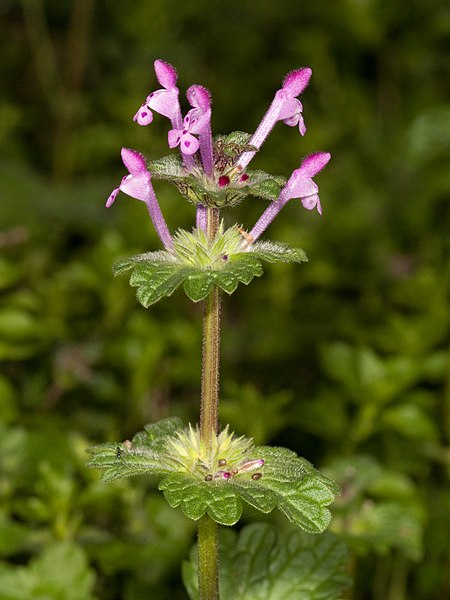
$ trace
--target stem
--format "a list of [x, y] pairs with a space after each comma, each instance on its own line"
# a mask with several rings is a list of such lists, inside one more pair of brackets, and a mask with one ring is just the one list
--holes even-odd
[[[217, 435], [218, 429], [219, 373], [220, 347], [220, 300], [218, 287], [214, 287], [205, 301], [203, 324], [202, 383], [200, 419], [200, 429], [201, 437], [207, 447], [211, 448], [213, 436]], [[206, 514], [198, 520], [198, 561], [199, 595], [200, 600], [219, 600], [219, 592], [218, 525]], [[206, 208], [206, 232], [208, 241], [212, 241], [216, 235], [219, 224], [219, 210], [214, 208]]]
[[[220, 300], [218, 287], [214, 287], [205, 301], [203, 324], [202, 383], [200, 419], [200, 429], [202, 440], [206, 443], [207, 447], [211, 446], [212, 437], [218, 433], [219, 372], [220, 352]], [[212, 241], [216, 235], [219, 224], [219, 209], [213, 208], [207, 208], [206, 221], [206, 232], [208, 241]]]
[[206, 227], [207, 209], [204, 205], [200, 204], [197, 205], [196, 214], [196, 225], [197, 229], [200, 229], [206, 232]]
[[219, 600], [219, 581], [218, 558], [218, 529], [217, 524], [206, 514], [198, 520], [198, 561], [199, 583], [199, 596], [200, 600]]

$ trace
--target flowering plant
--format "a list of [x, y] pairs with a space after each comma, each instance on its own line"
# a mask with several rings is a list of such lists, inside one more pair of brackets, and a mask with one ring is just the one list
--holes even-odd
[[[240, 283], [248, 284], [254, 277], [262, 274], [262, 261], [306, 262], [305, 253], [284, 243], [258, 240], [289, 199], [299, 199], [304, 208], [323, 213], [314, 176], [329, 162], [330, 154], [319, 152], [307, 156], [288, 179], [247, 167], [277, 122], [298, 127], [301, 135], [307, 133], [299, 97], [309, 83], [312, 71], [307, 67], [287, 74], [256, 131], [251, 135], [242, 132], [213, 136], [211, 130], [211, 93], [201, 85], [192, 85], [186, 92], [191, 109], [182, 117], [176, 71], [169, 63], [157, 59], [155, 63], [156, 77], [162, 88], [149, 94], [134, 116], [134, 121], [143, 126], [149, 126], [155, 112], [169, 118], [168, 146], [179, 149], [179, 153], [148, 162], [138, 151], [122, 148], [122, 159], [128, 173], [106, 201], [107, 208], [114, 204], [119, 191], [144, 202], [164, 249], [120, 260], [114, 268], [116, 274], [129, 273], [131, 285], [137, 288], [137, 298], [144, 307], [150, 306], [182, 285], [187, 296], [194, 302], [204, 301], [203, 330], [204, 334], [199, 425], [185, 429], [179, 419], [171, 418], [147, 426], [130, 441], [102, 444], [91, 449], [90, 466], [105, 469], [103, 480], [139, 474], [151, 474], [159, 477], [159, 486], [171, 507], [178, 507], [198, 524], [198, 568], [194, 557], [184, 570], [186, 586], [192, 598], [211, 599], [219, 597], [218, 524], [231, 526], [239, 520], [245, 503], [265, 514], [277, 508], [305, 532], [320, 533], [327, 527], [331, 516], [327, 508], [339, 490], [335, 484], [290, 450], [267, 446], [255, 447], [251, 439], [234, 436], [226, 427], [220, 431], [218, 420], [220, 343], [220, 290], [232, 294]], [[196, 225], [192, 231], [179, 230], [172, 236], [152, 187], [152, 178], [170, 181], [196, 209]], [[235, 224], [226, 229], [220, 217], [220, 210], [236, 205], [249, 195], [260, 197], [270, 202], [254, 226], [247, 230]], [[327, 598], [338, 597], [343, 579], [331, 577], [335, 585]], [[221, 572], [222, 597], [236, 597], [227, 587], [225, 575]], [[328, 578], [340, 568], [337, 564], [326, 569]], [[266, 536], [264, 529], [251, 530], [255, 536]], [[306, 587], [303, 578], [298, 589]]]

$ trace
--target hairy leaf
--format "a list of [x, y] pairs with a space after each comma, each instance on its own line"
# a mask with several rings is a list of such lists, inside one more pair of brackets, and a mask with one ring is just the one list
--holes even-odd
[[[345, 546], [338, 538], [330, 534], [313, 536], [299, 532], [293, 532], [289, 535], [279, 539], [275, 529], [267, 524], [255, 523], [247, 526], [238, 534], [230, 530], [220, 531], [220, 590], [222, 600], [275, 600], [286, 599], [317, 600], [339, 600], [345, 588], [349, 586], [349, 580], [345, 573], [348, 558]], [[195, 546], [191, 551], [190, 560], [183, 563], [183, 580], [191, 600], [198, 600], [197, 550]]]
[[184, 168], [181, 156], [178, 154], [172, 154], [150, 162], [148, 166], [152, 176], [158, 179], [167, 180], [173, 182], [185, 178], [188, 174]]
[[130, 285], [137, 287], [137, 298], [142, 305], [147, 308], [165, 296], [170, 296], [184, 280], [192, 269], [176, 263], [171, 265], [169, 264], [156, 264], [142, 263], [135, 268], [130, 277]]
[[226, 428], [218, 435], [213, 449], [207, 449], [198, 430], [191, 427], [183, 431], [179, 419], [168, 419], [154, 425], [150, 425], [134, 436], [133, 440], [115, 444], [103, 444], [90, 449], [91, 458], [87, 466], [104, 469], [103, 479], [108, 480], [135, 475], [146, 474], [160, 477], [159, 487], [172, 507], [180, 507], [189, 518], [196, 520], [206, 513], [214, 520], [223, 525], [232, 525], [238, 521], [242, 512], [244, 502], [265, 514], [277, 507], [294, 523], [307, 532], [318, 533], [326, 528], [331, 517], [327, 508], [339, 490], [332, 481], [320, 473], [306, 460], [287, 449], [267, 446], [255, 447], [249, 438], [233, 436]]
[[286, 244], [274, 242], [258, 242], [249, 246], [236, 225], [227, 229], [221, 224], [214, 240], [209, 241], [202, 230], [187, 231], [179, 230], [174, 238], [174, 247], [172, 251], [161, 251], [144, 253], [118, 261], [114, 267], [115, 275], [130, 272], [130, 284], [137, 288], [137, 298], [146, 308], [165, 296], [170, 296], [181, 283], [186, 294], [192, 301], [197, 302], [206, 298], [215, 285], [230, 295], [240, 283], [249, 284], [254, 277], [261, 276], [263, 272], [261, 260], [272, 262], [302, 262], [307, 260], [303, 250], [292, 248]]
[[299, 263], [308, 261], [307, 257], [305, 253], [302, 249], [290, 247], [288, 244], [270, 241], [258, 241], [251, 245], [250, 250], [251, 252], [261, 259], [270, 262], [295, 262]]
[[256, 170], [254, 171], [247, 171], [249, 178], [247, 188], [246, 187], [247, 193], [264, 199], [273, 201], [277, 200], [282, 188], [286, 184], [286, 179], [281, 176], [275, 176], [260, 170]]
[[94, 446], [87, 451], [92, 455], [86, 466], [93, 468], [105, 469], [102, 478], [103, 482], [125, 477], [144, 474], [162, 476], [173, 471], [173, 466], [164, 452], [166, 438], [183, 429], [182, 421], [176, 417], [166, 419], [154, 424], [146, 425], [144, 431], [137, 433], [132, 440], [119, 443], [107, 443]]

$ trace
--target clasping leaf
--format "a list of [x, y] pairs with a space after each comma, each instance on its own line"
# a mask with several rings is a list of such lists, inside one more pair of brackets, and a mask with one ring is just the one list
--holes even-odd
[[205, 299], [215, 285], [230, 295], [240, 283], [249, 284], [253, 278], [263, 274], [262, 259], [271, 262], [302, 262], [307, 260], [304, 250], [292, 248], [286, 244], [274, 242], [257, 242], [251, 245], [236, 225], [225, 231], [222, 223], [214, 240], [209, 241], [202, 230], [187, 231], [179, 230], [174, 238], [174, 247], [172, 251], [160, 251], [141, 254], [118, 261], [114, 267], [114, 274], [130, 273], [130, 285], [137, 288], [137, 298], [142, 305], [147, 308], [165, 296], [169, 296], [182, 284], [187, 297], [195, 302]]

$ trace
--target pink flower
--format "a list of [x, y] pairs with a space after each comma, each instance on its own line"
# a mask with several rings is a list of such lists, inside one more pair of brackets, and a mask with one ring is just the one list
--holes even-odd
[[318, 213], [322, 215], [322, 209], [318, 193], [318, 186], [312, 179], [316, 174], [322, 170], [329, 161], [332, 156], [328, 153], [319, 153], [310, 154], [303, 160], [301, 165], [298, 169], [294, 170], [285, 186], [281, 192], [278, 201], [286, 201], [293, 198], [299, 198], [304, 208], [311, 210], [317, 208]]
[[170, 119], [174, 128], [181, 126], [181, 114], [179, 102], [179, 91], [176, 86], [177, 78], [177, 72], [173, 66], [161, 60], [157, 59], [154, 64], [155, 72], [158, 82], [164, 87], [149, 94], [144, 102], [133, 118], [134, 121], [143, 126], [150, 124], [153, 119], [152, 109], [156, 112]]
[[147, 206], [151, 218], [155, 228], [164, 246], [168, 249], [173, 248], [173, 240], [161, 211], [151, 183], [151, 175], [147, 168], [144, 156], [135, 150], [123, 148], [121, 152], [122, 159], [129, 172], [129, 175], [124, 176], [118, 188], [114, 189], [108, 198], [106, 203], [106, 207], [110, 207], [114, 202], [120, 190], [133, 198], [143, 201]]
[[[306, 127], [303, 119], [302, 112], [303, 108], [301, 102], [295, 97], [301, 94], [308, 84], [312, 73], [311, 68], [301, 68], [288, 73], [283, 80], [282, 88], [277, 91], [271, 104], [255, 132], [248, 143], [258, 149], [259, 149], [269, 134], [276, 123], [281, 120], [286, 124], [290, 126], [294, 126], [298, 125], [301, 135], [306, 134]], [[243, 153], [235, 165], [241, 170], [245, 169], [257, 151], [249, 151]]]
[[183, 122], [183, 128], [174, 128], [168, 132], [168, 143], [170, 148], [174, 148], [179, 145], [182, 153], [186, 155], [192, 155], [197, 151], [200, 145], [199, 140], [192, 134], [198, 134], [199, 132], [198, 126], [199, 122], [199, 119], [196, 115], [196, 108], [188, 112]]
[[203, 168], [207, 176], [212, 177], [214, 168], [213, 155], [213, 145], [211, 127], [211, 94], [205, 87], [198, 85], [192, 85], [187, 91], [187, 99], [193, 108], [189, 113], [192, 122], [195, 122], [195, 129], [198, 133], [199, 137], [199, 145]]
[[141, 200], [145, 202], [149, 200], [152, 194], [151, 175], [146, 166], [146, 162], [144, 156], [138, 152], [134, 150], [123, 148], [121, 152], [122, 159], [130, 174], [123, 177], [120, 186], [113, 191], [106, 202], [106, 206], [109, 207], [113, 204], [120, 190], [134, 198]]
[[301, 165], [298, 169], [294, 170], [286, 184], [281, 191], [277, 200], [271, 203], [261, 216], [249, 234], [249, 237], [252, 243], [261, 235], [274, 219], [289, 200], [295, 198], [299, 198], [302, 204], [306, 209], [311, 210], [317, 207], [319, 214], [323, 214], [318, 193], [318, 186], [311, 178], [322, 170], [331, 158], [330, 153], [322, 153], [320, 152], [309, 155], [303, 160]]

